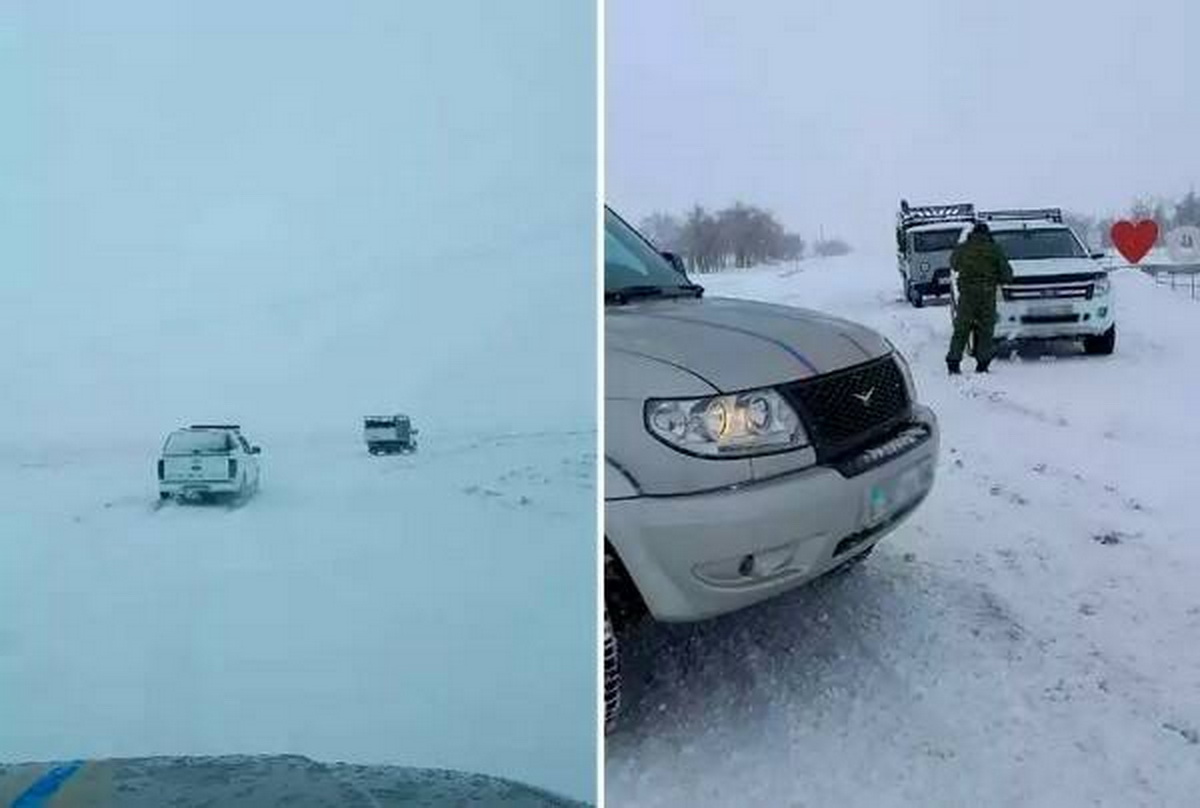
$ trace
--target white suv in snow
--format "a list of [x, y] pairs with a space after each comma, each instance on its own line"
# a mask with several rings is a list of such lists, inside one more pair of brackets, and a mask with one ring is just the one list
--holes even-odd
[[[1008, 259], [1013, 271], [1013, 281], [997, 290], [996, 351], [1002, 355], [1009, 353], [1016, 343], [1039, 340], [1079, 340], [1088, 354], [1111, 354], [1115, 347], [1116, 332], [1114, 295], [1107, 269], [1099, 263], [1102, 253], [1090, 253], [1079, 238], [1063, 220], [1060, 209], [980, 211], [977, 218], [988, 223], [993, 238]], [[957, 301], [956, 284], [951, 295], [952, 313]], [[960, 239], [964, 241], [971, 227], [964, 226]]]
[[238, 425], [206, 425], [202, 424], [176, 430], [168, 436], [157, 464], [157, 472], [161, 501], [176, 497], [183, 499], [198, 499], [220, 495], [243, 497], [258, 490], [260, 473], [258, 459], [261, 449], [250, 444], [241, 433]]

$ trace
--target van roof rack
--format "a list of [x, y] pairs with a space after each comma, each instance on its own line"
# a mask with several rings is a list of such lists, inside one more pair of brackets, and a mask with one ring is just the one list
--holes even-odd
[[979, 219], [987, 221], [1014, 221], [1047, 220], [1062, 224], [1063, 216], [1060, 208], [1038, 208], [1036, 209], [1009, 209], [989, 211], [981, 211], [977, 214]]
[[232, 424], [194, 424], [187, 427], [190, 429], [206, 429], [229, 430], [240, 431], [240, 425]]
[[904, 229], [918, 225], [931, 224], [945, 222], [970, 222], [975, 220], [976, 212], [972, 203], [961, 203], [944, 205], [910, 206], [905, 200], [901, 200], [898, 216], [898, 224], [900, 228]]

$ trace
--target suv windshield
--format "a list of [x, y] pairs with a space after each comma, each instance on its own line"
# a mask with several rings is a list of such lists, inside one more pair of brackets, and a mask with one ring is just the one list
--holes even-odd
[[688, 280], [678, 272], [633, 229], [610, 210], [605, 211], [605, 293], [618, 293], [624, 290], [652, 287], [667, 289], [688, 288]]
[[993, 238], [1009, 260], [1026, 260], [1087, 257], [1087, 253], [1072, 232], [1066, 228], [1041, 228], [1017, 230], [993, 230]]
[[957, 244], [962, 230], [961, 226], [956, 228], [931, 231], [925, 231], [913, 233], [913, 251], [921, 253], [952, 250]]
[[226, 433], [193, 431], [175, 432], [169, 437], [163, 452], [168, 454], [214, 453], [227, 451], [231, 448], [229, 437]]

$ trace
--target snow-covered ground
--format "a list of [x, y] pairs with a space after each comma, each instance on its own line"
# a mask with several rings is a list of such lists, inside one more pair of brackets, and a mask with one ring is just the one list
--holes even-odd
[[[394, 270], [344, 266], [340, 272], [248, 273], [234, 281], [215, 271], [210, 283], [176, 272], [118, 296], [86, 285], [39, 284], [6, 319], [0, 452], [0, 761], [110, 756], [297, 753], [321, 760], [450, 768], [508, 777], [578, 798], [594, 797], [594, 634], [595, 434], [591, 411], [592, 334], [567, 321], [572, 306], [502, 325], [510, 312], [542, 310], [538, 288], [523, 292], [525, 304], [501, 295], [502, 280], [480, 280], [490, 295], [429, 294], [409, 313], [400, 305], [411, 278]], [[247, 438], [261, 447], [262, 491], [241, 507], [158, 505], [155, 463], [168, 430], [193, 421], [242, 423]], [[362, 439], [362, 414], [409, 411], [420, 431], [420, 450], [412, 456], [369, 457]], [[498, 276], [514, 262], [550, 265], [556, 248], [551, 241], [522, 253], [490, 256]], [[447, 328], [463, 310], [475, 310], [471, 326]], [[554, 379], [537, 368], [560, 356]]]
[[87, 756], [287, 752], [354, 762], [406, 762], [502, 775], [570, 794], [588, 794], [589, 730], [594, 728], [594, 649], [585, 618], [594, 494], [594, 433], [454, 434], [430, 428], [419, 453], [409, 457], [370, 458], [351, 424], [298, 439], [263, 431], [250, 436], [263, 444], [263, 490], [243, 507], [167, 505], [159, 510], [152, 466], [157, 437], [96, 451], [29, 450], [0, 462], [0, 686], [5, 708], [0, 725], [0, 760]]
[[697, 277], [709, 294], [762, 299], [829, 311], [876, 327], [910, 359], [920, 394], [939, 413], [944, 447], [935, 490], [914, 517], [882, 543], [865, 566], [737, 614], [691, 626], [642, 625], [624, 639], [629, 721], [607, 744], [607, 800], [614, 805], [664, 806], [1195, 805], [1200, 791], [1200, 546], [1194, 513], [1200, 492], [1200, 310], [1131, 268], [1115, 272], [1119, 328], [1117, 352], [1109, 358], [1086, 357], [1068, 347], [997, 362], [989, 376], [946, 377], [943, 360], [950, 324], [945, 305], [914, 309], [902, 300], [892, 257], [851, 256], [791, 266]]

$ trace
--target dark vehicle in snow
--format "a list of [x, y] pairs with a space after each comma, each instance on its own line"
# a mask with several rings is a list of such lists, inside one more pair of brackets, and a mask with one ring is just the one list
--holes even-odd
[[365, 416], [364, 421], [364, 437], [369, 453], [373, 455], [403, 453], [410, 453], [417, 450], [416, 436], [419, 430], [413, 428], [408, 415], [387, 415], [385, 416]]

